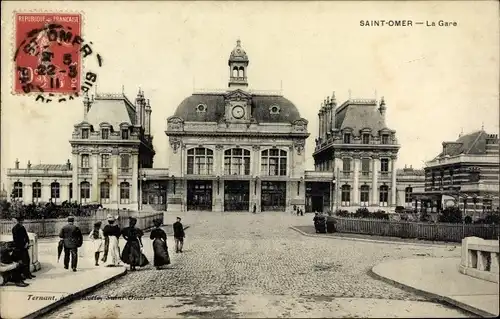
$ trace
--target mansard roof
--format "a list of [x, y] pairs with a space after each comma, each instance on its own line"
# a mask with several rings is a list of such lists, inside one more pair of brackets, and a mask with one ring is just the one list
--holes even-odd
[[[224, 118], [225, 110], [225, 97], [228, 93], [195, 93], [183, 100], [176, 109], [174, 116], [182, 118], [186, 122], [192, 121], [195, 122], [218, 122]], [[280, 95], [271, 95], [251, 94], [251, 104], [253, 116], [258, 123], [292, 123], [297, 120], [301, 119], [300, 113], [295, 105], [291, 101]], [[206, 112], [197, 112], [196, 107], [201, 104], [206, 105]], [[270, 107], [276, 105], [281, 110], [276, 114], [271, 114]]]
[[91, 105], [87, 115], [87, 122], [94, 126], [94, 128], [98, 128], [101, 123], [106, 122], [113, 126], [114, 130], [119, 130], [120, 124], [125, 123], [135, 124], [136, 120], [136, 111], [135, 107], [124, 94], [97, 94]]
[[443, 149], [439, 155], [435, 158], [441, 157], [447, 155], [452, 156], [456, 156], [461, 154], [465, 154], [476, 155], [486, 154], [486, 142], [488, 135], [484, 130], [481, 130], [464, 135], [463, 135], [453, 142], [443, 142]]
[[370, 128], [372, 130], [372, 134], [377, 134], [377, 132], [384, 129], [388, 129], [386, 125], [384, 117], [377, 109], [377, 105], [376, 100], [349, 100], [345, 102], [337, 109], [335, 119], [335, 128], [341, 130], [347, 128], [351, 128], [356, 136], [360, 131], [366, 128]]

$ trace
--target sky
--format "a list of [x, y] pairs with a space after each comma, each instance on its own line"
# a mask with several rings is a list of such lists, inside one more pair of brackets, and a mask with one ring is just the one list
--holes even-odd
[[[103, 66], [97, 69], [93, 60], [86, 62], [84, 70], [98, 70], [98, 92], [119, 93], [123, 90], [130, 100], [134, 100], [140, 86], [150, 100], [152, 108], [152, 131], [156, 153], [154, 167], [168, 167], [169, 144], [165, 133], [166, 119], [174, 113], [177, 106], [196, 89], [226, 89], [229, 73], [227, 61], [238, 37], [249, 58], [248, 79], [250, 88], [257, 90], [279, 90], [296, 105], [302, 117], [309, 121], [308, 129], [311, 135], [306, 142], [307, 169], [313, 169], [312, 153], [318, 130], [317, 114], [322, 101], [334, 91], [339, 104], [349, 97], [349, 90], [352, 98], [372, 98], [384, 96], [387, 108], [386, 121], [389, 128], [394, 129], [401, 147], [397, 164], [400, 168], [406, 165], [420, 168], [441, 151], [443, 141], [456, 140], [462, 130], [466, 133], [482, 129], [495, 134], [499, 132], [499, 35], [498, 2], [447, 2], [443, 1], [367, 2], [170, 2], [7, 2], [2, 2], [2, 39], [13, 39], [13, 11], [32, 12], [37, 8], [48, 12], [82, 12], [84, 19], [83, 36], [103, 58]], [[29, 159], [32, 163], [64, 164], [71, 155], [70, 140], [74, 125], [83, 119], [83, 105], [81, 99], [63, 103], [40, 104], [31, 96], [12, 95], [12, 41], [2, 41], [2, 68], [1, 167], [3, 180], [6, 168], [12, 168], [17, 157], [24, 168]], [[360, 20], [381, 20], [456, 21], [457, 27], [429, 27], [415, 24], [411, 27], [361, 27]]]

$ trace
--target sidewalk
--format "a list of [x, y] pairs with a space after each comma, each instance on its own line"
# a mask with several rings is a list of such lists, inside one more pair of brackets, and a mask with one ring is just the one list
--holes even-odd
[[482, 317], [496, 317], [499, 313], [499, 284], [479, 279], [462, 274], [457, 270], [460, 263], [460, 258], [410, 258], [412, 259], [393, 260], [376, 265], [372, 270], [377, 278], [385, 281], [414, 291], [432, 299], [440, 300], [473, 313]]
[[93, 260], [87, 252], [82, 252], [85, 257], [79, 257], [78, 266], [78, 271], [74, 272], [64, 269], [63, 264], [63, 255], [58, 263], [57, 261], [57, 241], [49, 242], [39, 243], [39, 260], [41, 264], [41, 270], [34, 273], [36, 278], [25, 281], [31, 285], [24, 288], [13, 286], [12, 284], [0, 287], [0, 318], [7, 318], [11, 319], [20, 318], [33, 318], [44, 314], [63, 304], [79, 298], [91, 291], [126, 273], [126, 268], [122, 267], [105, 267], [101, 266], [97, 267], [93, 264]]

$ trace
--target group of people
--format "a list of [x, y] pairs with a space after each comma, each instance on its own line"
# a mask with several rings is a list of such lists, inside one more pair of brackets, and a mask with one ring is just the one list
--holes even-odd
[[[142, 238], [144, 234], [140, 228], [136, 227], [137, 219], [133, 217], [129, 217], [129, 226], [122, 229], [115, 223], [117, 219], [109, 215], [107, 217], [108, 224], [101, 230], [102, 222], [95, 223], [93, 230], [89, 233], [89, 238], [92, 244], [92, 249], [94, 253], [95, 265], [98, 266], [101, 260], [107, 266], [119, 266], [122, 262], [129, 265], [131, 271], [135, 271], [139, 267], [143, 267], [149, 264], [149, 261], [144, 254]], [[59, 251], [64, 250], [64, 267], [68, 269], [70, 257], [71, 259], [71, 268], [76, 272], [78, 256], [77, 248], [81, 247], [83, 239], [79, 230], [74, 224], [74, 218], [70, 217], [67, 225], [62, 228], [60, 235], [61, 238]], [[154, 228], [151, 232], [150, 237], [153, 241], [154, 261], [154, 265], [158, 270], [163, 266], [170, 264], [170, 258], [168, 253], [167, 240], [167, 236], [165, 232], [161, 227], [163, 221], [160, 219], [153, 220]], [[184, 238], [185, 238], [184, 228], [181, 222], [181, 218], [177, 216], [177, 220], [173, 225], [176, 253], [182, 252]], [[126, 243], [120, 255], [119, 240], [122, 236]]]
[[[94, 254], [95, 266], [99, 266], [100, 260], [107, 266], [119, 266], [122, 262], [129, 265], [131, 271], [135, 271], [137, 267], [144, 267], [150, 263], [144, 254], [142, 239], [144, 235], [143, 231], [136, 227], [137, 219], [133, 217], [129, 217], [129, 226], [122, 229], [116, 223], [116, 218], [108, 214], [107, 219], [108, 224], [101, 230], [102, 222], [95, 223], [93, 229], [88, 236], [90, 240]], [[25, 287], [30, 285], [24, 281], [35, 278], [30, 269], [31, 264], [29, 252], [30, 242], [28, 234], [22, 222], [24, 218], [20, 216], [15, 217], [16, 225], [12, 228], [13, 242], [11, 246], [0, 245], [0, 272], [3, 278], [2, 285], [11, 282], [20, 287]], [[58, 244], [58, 259], [64, 250], [64, 268], [68, 270], [71, 265], [72, 271], [76, 272], [78, 264], [78, 250], [83, 244], [83, 235], [79, 227], [74, 224], [76, 218], [69, 216], [67, 224], [61, 229], [59, 234], [60, 240]], [[167, 244], [167, 235], [161, 227], [163, 221], [157, 218], [154, 222], [154, 228], [151, 232], [150, 238], [153, 242], [154, 259], [153, 263], [157, 270], [170, 263]], [[178, 217], [173, 226], [176, 253], [182, 253], [185, 235], [184, 228], [181, 222], [182, 218]], [[119, 238], [123, 237], [126, 243], [120, 255]]]

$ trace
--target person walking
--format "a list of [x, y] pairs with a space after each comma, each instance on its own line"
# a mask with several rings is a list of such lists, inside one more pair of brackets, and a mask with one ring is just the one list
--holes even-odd
[[137, 219], [133, 217], [129, 217], [129, 227], [124, 228], [122, 231], [122, 235], [127, 242], [122, 252], [121, 259], [123, 262], [130, 265], [130, 270], [135, 271], [137, 266], [142, 267], [146, 266], [149, 262], [142, 252], [143, 245], [141, 237], [142, 239], [143, 234], [142, 230], [136, 227]]
[[101, 228], [102, 223], [97, 221], [94, 225], [94, 229], [90, 232], [89, 237], [93, 246], [94, 255], [95, 261], [95, 266], [99, 266], [99, 259], [100, 253], [104, 251], [104, 236], [103, 231]]
[[119, 266], [120, 262], [120, 257], [119, 238], [121, 235], [121, 231], [119, 226], [115, 224], [116, 219], [110, 215], [107, 216], [108, 225], [105, 226], [103, 230], [104, 240], [104, 252], [102, 260], [108, 267]]
[[63, 227], [60, 232], [59, 235], [63, 242], [64, 254], [64, 268], [67, 269], [69, 268], [70, 257], [71, 259], [71, 267], [74, 272], [78, 271], [77, 270], [78, 256], [78, 248], [82, 247], [83, 241], [83, 236], [81, 231], [74, 223], [74, 217], [70, 216], [68, 219], [68, 224]]
[[253, 209], [253, 214], [257, 214], [256, 213], [257, 208], [255, 203], [254, 202]]
[[16, 225], [12, 228], [12, 232], [14, 247], [12, 255], [14, 261], [19, 262], [20, 266], [20, 271], [22, 275], [25, 279], [32, 279], [36, 277], [31, 273], [30, 268], [31, 260], [30, 262], [29, 247], [29, 237], [27, 232], [23, 224], [23, 218], [20, 214], [15, 217]]
[[181, 222], [181, 218], [177, 216], [177, 220], [173, 225], [174, 237], [176, 249], [176, 253], [182, 253], [184, 238], [185, 238], [185, 234], [183, 226]]
[[151, 231], [150, 238], [153, 241], [154, 265], [158, 271], [161, 266], [168, 265], [170, 264], [170, 260], [168, 252], [167, 241], [167, 236], [164, 230], [160, 228], [162, 224], [162, 219], [156, 219], [153, 221], [155, 228]]

